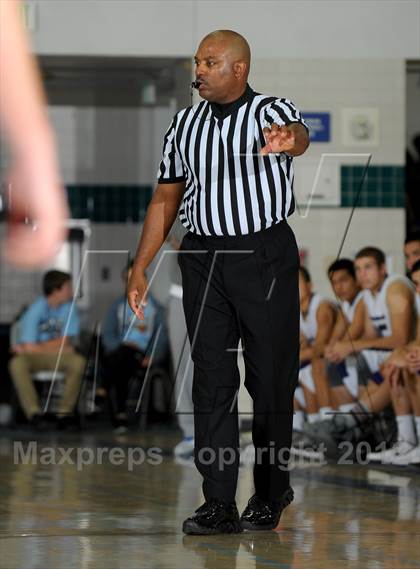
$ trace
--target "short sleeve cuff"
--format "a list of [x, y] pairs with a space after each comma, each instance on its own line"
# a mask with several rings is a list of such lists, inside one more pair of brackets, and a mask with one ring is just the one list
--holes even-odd
[[178, 183], [186, 180], [185, 176], [179, 176], [181, 177], [165, 178], [158, 178], [158, 184], [169, 184]]

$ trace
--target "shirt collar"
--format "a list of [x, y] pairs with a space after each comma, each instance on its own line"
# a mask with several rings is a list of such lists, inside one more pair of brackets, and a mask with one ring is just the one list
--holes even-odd
[[247, 84], [244, 93], [240, 97], [234, 101], [224, 104], [210, 102], [210, 107], [212, 112], [215, 117], [219, 119], [223, 119], [231, 114], [240, 108], [244, 104], [253, 98], [255, 93], [248, 83]]

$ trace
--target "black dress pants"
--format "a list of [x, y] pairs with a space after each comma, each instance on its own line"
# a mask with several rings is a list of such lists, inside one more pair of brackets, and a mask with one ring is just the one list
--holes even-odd
[[125, 344], [121, 344], [118, 348], [106, 356], [104, 370], [104, 385], [110, 395], [110, 399], [112, 414], [115, 415], [126, 412], [126, 405], [128, 394], [128, 388], [130, 379], [134, 376], [139, 369], [144, 356], [143, 352], [130, 345]]
[[203, 492], [206, 500], [215, 497], [231, 501], [235, 499], [239, 462], [239, 436], [237, 406], [237, 395], [240, 380], [237, 362], [239, 338], [241, 339], [246, 373], [245, 385], [253, 400], [253, 419], [252, 436], [256, 451], [254, 470], [255, 493], [263, 499], [277, 500], [289, 485], [288, 461], [292, 435], [293, 397], [298, 378], [299, 356], [299, 306], [298, 277], [299, 257], [296, 241], [292, 230], [285, 220], [267, 229], [243, 236], [213, 237], [202, 236], [189, 232], [183, 237], [178, 258], [183, 284], [183, 303], [194, 366], [193, 393], [195, 432], [195, 463], [203, 478]]

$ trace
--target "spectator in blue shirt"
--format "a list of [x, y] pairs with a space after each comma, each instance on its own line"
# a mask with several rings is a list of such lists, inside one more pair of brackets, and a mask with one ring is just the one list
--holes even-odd
[[73, 345], [80, 331], [80, 324], [77, 309], [72, 300], [73, 296], [71, 275], [62, 271], [52, 270], [44, 274], [43, 283], [44, 295], [35, 300], [24, 312], [17, 323], [17, 332], [12, 349], [15, 354], [9, 365], [12, 378], [22, 407], [29, 421], [38, 429], [45, 426], [40, 408], [38, 397], [32, 378], [32, 373], [48, 370], [52, 371], [56, 370], [65, 372], [65, 386], [58, 413], [59, 426], [64, 427], [74, 422], [72, 415], [78, 396], [85, 363], [84, 357], [75, 352]]
[[[126, 405], [129, 381], [140, 367], [147, 367], [150, 361], [149, 357], [145, 355], [155, 327], [155, 321], [157, 312], [155, 303], [150, 295], [145, 310], [145, 320], [139, 320], [132, 312], [128, 304], [125, 294], [113, 302], [106, 316], [102, 333], [102, 340], [105, 351], [104, 384], [110, 399], [114, 426], [119, 433], [126, 432], [128, 424], [126, 410]], [[132, 262], [128, 268], [122, 272], [125, 283], [130, 276], [132, 269]]]

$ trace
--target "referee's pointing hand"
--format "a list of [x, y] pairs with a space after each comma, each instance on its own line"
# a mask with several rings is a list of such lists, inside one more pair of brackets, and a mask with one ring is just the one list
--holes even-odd
[[270, 153], [275, 153], [286, 152], [293, 149], [295, 145], [295, 133], [287, 128], [286, 126], [280, 126], [274, 123], [270, 128], [265, 128], [263, 129], [266, 145], [261, 150], [260, 155], [266, 155]]
[[143, 271], [144, 270], [133, 270], [129, 278], [127, 288], [127, 296], [130, 307], [139, 320], [144, 320], [144, 307], [147, 303], [147, 298], [146, 294], [148, 286], [147, 280]]

